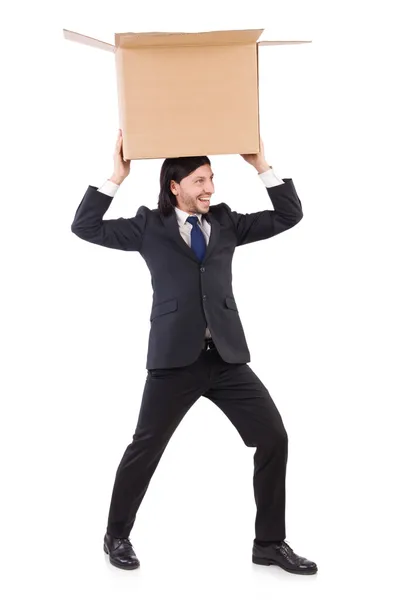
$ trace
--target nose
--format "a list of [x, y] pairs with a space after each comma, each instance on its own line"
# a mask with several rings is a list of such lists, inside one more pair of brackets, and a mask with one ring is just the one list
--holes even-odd
[[213, 194], [214, 192], [214, 185], [212, 181], [206, 185], [206, 189], [205, 193], [208, 194]]

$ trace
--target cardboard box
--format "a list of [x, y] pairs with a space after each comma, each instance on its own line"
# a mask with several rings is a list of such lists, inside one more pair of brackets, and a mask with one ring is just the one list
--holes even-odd
[[158, 158], [203, 155], [257, 153], [260, 148], [260, 136], [258, 90], [258, 46], [309, 43], [311, 41], [258, 41], [264, 29], [219, 31], [194, 33], [116, 33], [114, 45], [64, 29], [64, 38], [114, 53], [116, 66], [119, 110], [119, 125], [123, 132], [124, 159]]

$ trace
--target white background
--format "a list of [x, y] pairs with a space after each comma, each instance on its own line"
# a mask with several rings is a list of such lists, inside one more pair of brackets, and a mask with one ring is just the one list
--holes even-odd
[[[79, 2], [20, 3], [2, 15], [1, 203], [2, 208], [1, 381], [1, 580], [7, 598], [209, 598], [346, 598], [380, 590], [392, 596], [395, 558], [395, 435], [396, 299], [395, 286], [396, 152], [395, 33], [390, 2], [244, 2], [234, 7], [214, 2]], [[191, 409], [169, 443], [142, 504], [131, 537], [142, 567], [130, 573], [112, 567], [101, 549], [114, 477], [121, 455], [132, 439], [144, 384], [151, 295], [150, 275], [140, 254], [111, 250], [81, 241], [69, 229], [88, 184], [99, 186], [111, 175], [118, 124], [114, 55], [63, 40], [62, 27], [112, 42], [115, 31], [194, 31], [264, 27], [268, 39], [312, 39], [312, 44], [260, 48], [260, 115], [266, 158], [280, 177], [293, 177], [305, 217], [295, 228], [271, 239], [237, 249], [233, 263], [234, 291], [252, 356], [250, 365], [268, 388], [281, 413], [289, 435], [287, 483], [287, 540], [295, 551], [317, 562], [320, 571], [313, 577], [298, 577], [275, 567], [257, 567], [250, 562], [255, 512], [252, 485], [253, 448], [247, 448], [224, 415], [204, 397]], [[216, 190], [213, 203], [227, 202], [234, 210], [245, 213], [272, 207], [266, 190], [253, 169], [239, 156], [212, 156]], [[124, 182], [105, 217], [134, 216], [139, 205], [156, 208], [161, 161], [133, 161], [129, 178]]]

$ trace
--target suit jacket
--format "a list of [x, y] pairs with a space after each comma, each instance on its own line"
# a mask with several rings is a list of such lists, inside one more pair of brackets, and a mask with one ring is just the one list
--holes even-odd
[[249, 214], [242, 214], [234, 211], [225, 203], [212, 205], [206, 216], [211, 225], [211, 233], [204, 260], [200, 262], [193, 251], [181, 237], [175, 211], [165, 218], [157, 209], [140, 206], [135, 216], [130, 218], [102, 219], [113, 198], [100, 192], [97, 187], [89, 186], [77, 209], [71, 229], [74, 234], [86, 241], [119, 250], [139, 252], [146, 262], [152, 277], [153, 297], [150, 318], [150, 327], [146, 369], [182, 367], [196, 361], [202, 349], [207, 323], [217, 349], [223, 360], [229, 363], [245, 363], [251, 360], [232, 286], [232, 259], [236, 247], [272, 237], [292, 227], [303, 218], [301, 203], [291, 179], [284, 179], [284, 184], [266, 188], [274, 208]]

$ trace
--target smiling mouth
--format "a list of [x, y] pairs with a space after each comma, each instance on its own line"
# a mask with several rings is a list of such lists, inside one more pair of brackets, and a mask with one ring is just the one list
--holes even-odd
[[210, 199], [209, 197], [200, 197], [199, 199], [200, 201], [205, 203], [209, 203]]

